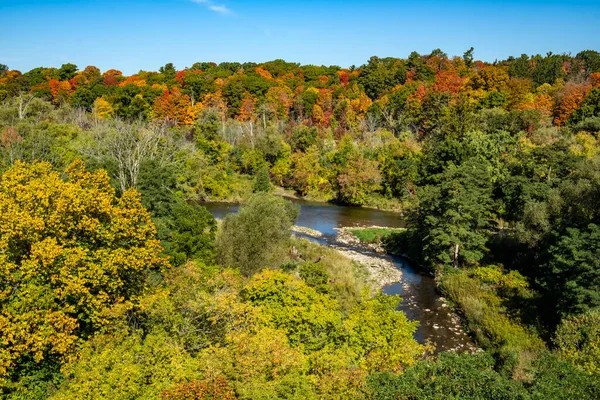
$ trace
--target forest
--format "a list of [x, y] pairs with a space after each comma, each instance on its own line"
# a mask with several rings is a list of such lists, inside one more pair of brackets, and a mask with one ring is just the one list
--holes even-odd
[[[600, 53], [591, 49], [575, 54], [523, 55], [489, 63], [474, 59], [474, 48], [452, 58], [439, 49], [423, 55], [413, 52], [406, 59], [371, 57], [364, 65], [349, 67], [304, 65], [278, 60], [263, 63], [199, 62], [179, 70], [173, 64], [127, 76], [117, 70], [69, 64], [23, 72], [0, 66], [0, 398], [13, 399], [594, 399], [600, 398]], [[435, 352], [435, 343], [418, 343], [413, 337], [418, 324], [396, 308], [402, 299], [384, 294], [370, 284], [365, 268], [331, 249], [291, 234], [300, 209], [285, 197], [396, 211], [407, 227], [376, 237], [388, 253], [402, 255], [423, 272], [432, 276], [480, 350], [475, 352]], [[206, 201], [242, 203], [238, 213], [217, 221], [202, 204]]]

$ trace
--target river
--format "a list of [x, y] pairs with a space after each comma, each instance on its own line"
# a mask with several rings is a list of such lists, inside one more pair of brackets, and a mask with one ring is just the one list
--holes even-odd
[[[320, 239], [299, 234], [299, 235], [327, 246], [342, 247], [374, 257], [385, 257], [391, 260], [402, 273], [401, 281], [384, 287], [383, 291], [390, 295], [399, 295], [403, 298], [398, 309], [404, 312], [410, 320], [418, 320], [420, 324], [414, 336], [417, 341], [424, 343], [428, 340], [436, 344], [436, 352], [452, 350], [463, 351], [471, 351], [475, 349], [472, 341], [460, 325], [458, 316], [448, 307], [437, 291], [434, 278], [419, 272], [411, 266], [409, 261], [403, 257], [383, 255], [359, 246], [351, 246], [337, 241], [337, 228], [349, 227], [379, 226], [396, 228], [405, 226], [401, 214], [365, 208], [340, 206], [332, 204], [292, 200], [300, 206], [300, 215], [295, 225], [319, 231], [324, 235]], [[224, 218], [227, 214], [237, 212], [238, 204], [209, 202], [202, 204], [217, 218]]]

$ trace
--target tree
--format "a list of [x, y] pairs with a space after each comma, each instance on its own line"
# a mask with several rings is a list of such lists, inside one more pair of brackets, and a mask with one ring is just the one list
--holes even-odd
[[4, 129], [0, 138], [0, 143], [4, 149], [8, 152], [10, 165], [14, 164], [15, 158], [15, 147], [24, 140], [19, 134], [17, 130], [12, 127], [8, 127]]
[[578, 84], [570, 82], [564, 86], [559, 93], [560, 99], [554, 111], [554, 123], [559, 126], [564, 125], [578, 108], [581, 106], [585, 99], [591, 88], [589, 84]]
[[533, 68], [531, 72], [531, 76], [534, 82], [538, 86], [545, 83], [554, 84], [557, 79], [566, 77], [565, 70], [563, 64], [569, 56], [556, 55], [549, 53], [544, 57], [538, 55], [532, 58], [533, 64]]
[[312, 128], [302, 125], [293, 129], [292, 134], [290, 138], [290, 143], [293, 152], [299, 150], [303, 152], [306, 152], [308, 148], [316, 144], [318, 139], [318, 133], [317, 129], [313, 127]]
[[597, 399], [600, 392], [600, 379], [596, 376], [591, 376], [576, 366], [560, 359], [557, 355], [546, 351], [534, 364], [534, 373], [533, 380], [528, 389], [533, 400], [542, 400], [551, 398], [558, 400], [569, 400], [574, 399], [589, 400], [593, 400]]
[[592, 89], [590, 93], [586, 95], [585, 99], [583, 100], [578, 108], [574, 110], [570, 117], [569, 122], [573, 124], [576, 124], [585, 120], [589, 118], [598, 117], [600, 116], [600, 87], [595, 87], [597, 88]]
[[542, 275], [540, 279], [541, 284], [545, 290], [545, 297], [553, 304], [560, 315], [567, 316], [571, 314], [584, 312], [591, 308], [600, 307], [600, 257], [600, 226], [590, 223], [586, 228], [581, 229], [573, 228], [568, 228], [548, 250], [548, 262], [541, 266]]
[[198, 362], [185, 351], [179, 343], [174, 343], [163, 331], [144, 335], [142, 331], [129, 332], [128, 331], [95, 336], [82, 346], [80, 357], [64, 366], [67, 378], [54, 395], [50, 399], [76, 400], [83, 399], [156, 399], [162, 390], [172, 386], [175, 381], [192, 380], [200, 378]]
[[204, 207], [180, 202], [173, 206], [167, 222], [171, 232], [167, 239], [165, 247], [165, 253], [172, 257], [174, 265], [182, 265], [188, 260], [192, 259], [208, 263], [212, 263], [215, 255], [215, 237], [217, 229], [217, 225], [215, 220], [211, 213]]
[[173, 63], [168, 63], [163, 66], [159, 68], [159, 73], [164, 76], [163, 81], [164, 82], [168, 82], [174, 80], [174, 79], [176, 75], [177, 71]]
[[67, 63], [62, 65], [60, 69], [58, 71], [58, 79], [61, 81], [68, 81], [70, 80], [76, 75], [78, 68], [75, 64], [69, 63]]
[[162, 96], [156, 98], [152, 108], [153, 114], [153, 118], [157, 120], [170, 120], [175, 121], [179, 125], [185, 125], [189, 126], [193, 125], [201, 110], [201, 104], [199, 103], [193, 104], [190, 98], [187, 94], [182, 94], [180, 90], [175, 86], [171, 91], [167, 90], [164, 91]]
[[523, 53], [520, 57], [512, 60], [509, 65], [509, 73], [511, 77], [518, 78], [531, 78], [531, 74], [532, 64], [528, 55]]
[[145, 124], [141, 122], [128, 123], [118, 120], [113, 120], [96, 126], [91, 135], [93, 140], [82, 147], [82, 153], [98, 162], [108, 161], [115, 164], [117, 177], [121, 191], [124, 192], [128, 189], [138, 187], [138, 179], [143, 163], [155, 158], [160, 161], [159, 145], [164, 145], [166, 140], [166, 126], [159, 124]]
[[590, 50], [584, 50], [577, 54], [575, 58], [581, 60], [584, 64], [586, 75], [590, 75], [593, 73], [600, 72], [600, 54], [598, 51]]
[[205, 399], [236, 400], [237, 398], [234, 390], [230, 382], [225, 378], [221, 376], [217, 376], [213, 379], [197, 380], [181, 383], [171, 388], [166, 389], [161, 392], [160, 397], [163, 400], [188, 400]]
[[582, 368], [591, 374], [595, 374], [600, 376], [600, 309], [593, 309], [582, 314], [569, 317], [564, 319], [559, 326], [555, 335], [554, 342], [558, 349], [558, 353], [560, 357]]
[[221, 264], [238, 268], [246, 275], [251, 275], [264, 268], [271, 266], [279, 261], [282, 246], [290, 237], [290, 230], [298, 215], [298, 208], [282, 198], [265, 194], [257, 194], [250, 198], [247, 204], [240, 207], [238, 214], [228, 215], [223, 222], [222, 229], [217, 238], [218, 258]]
[[321, 349], [335, 341], [341, 329], [341, 315], [338, 311], [339, 306], [336, 300], [325, 294], [320, 294], [313, 288], [308, 286], [301, 280], [281, 271], [266, 270], [253, 276], [251, 280], [245, 287], [243, 293], [243, 298], [252, 304], [261, 308], [264, 313], [269, 316], [274, 327], [285, 332], [292, 346], [297, 347], [301, 345], [311, 352]]
[[88, 111], [91, 111], [96, 97], [94, 93], [88, 88], [84, 86], [79, 86], [73, 93], [70, 98], [70, 103], [75, 106], [83, 108]]
[[494, 369], [494, 359], [489, 353], [467, 354], [456, 354], [452, 352], [446, 352], [441, 354], [437, 360], [421, 362], [405, 371], [402, 375], [397, 376], [387, 372], [372, 374], [367, 381], [373, 395], [374, 400], [401, 399], [423, 399], [440, 400], [449, 398], [460, 399], [490, 399], [505, 400], [509, 399], [522, 400], [529, 399], [522, 385], [497, 373]]
[[114, 110], [111, 104], [103, 97], [99, 97], [94, 100], [93, 106], [93, 110], [99, 119], [105, 119], [109, 118], [114, 114]]
[[423, 261], [431, 268], [441, 265], [452, 265], [456, 267], [478, 261], [483, 257], [486, 251], [487, 232], [492, 214], [492, 187], [487, 169], [483, 164], [474, 160], [469, 160], [458, 167], [450, 166], [443, 174], [438, 185], [425, 187], [419, 194], [420, 200], [418, 209], [411, 219], [411, 224], [421, 241]]
[[18, 162], [3, 175], [0, 185], [0, 335], [0, 380], [21, 361], [30, 358], [38, 362], [46, 358], [67, 358], [73, 355], [79, 341], [107, 324], [111, 319], [135, 307], [137, 296], [145, 292], [149, 271], [160, 271], [169, 264], [159, 256], [161, 249], [155, 237], [156, 231], [149, 214], [142, 206], [139, 195], [133, 190], [125, 191], [119, 199], [109, 184], [108, 175], [103, 171], [88, 173], [81, 162], [72, 163], [65, 171], [65, 179], [47, 163], [26, 164]]
[[256, 193], [262, 192], [263, 193], [267, 193], [271, 191], [269, 172], [268, 166], [265, 164], [259, 169], [258, 173], [255, 178], [254, 186], [253, 191]]
[[340, 172], [337, 177], [339, 199], [344, 203], [356, 205], [362, 205], [366, 203], [369, 195], [381, 188], [381, 183], [382, 179], [378, 167], [378, 162], [369, 160], [358, 154], [353, 154], [349, 159], [346, 165]]
[[319, 152], [316, 146], [312, 146], [307, 149], [306, 153], [297, 152], [291, 156], [292, 174], [292, 186], [300, 195], [305, 195], [311, 192], [316, 192], [327, 193], [331, 188], [328, 179], [328, 170], [320, 164]]
[[400, 59], [388, 58], [381, 59], [373, 55], [369, 60], [368, 64], [362, 67], [360, 73], [358, 83], [364, 88], [365, 92], [370, 99], [374, 100], [380, 97], [386, 90], [390, 90], [396, 86], [402, 84], [406, 81], [406, 69], [403, 62]]
[[474, 57], [473, 56], [474, 51], [474, 47], [471, 47], [470, 49], [466, 51], [463, 55], [463, 59], [466, 67], [469, 68], [471, 68], [473, 64]]

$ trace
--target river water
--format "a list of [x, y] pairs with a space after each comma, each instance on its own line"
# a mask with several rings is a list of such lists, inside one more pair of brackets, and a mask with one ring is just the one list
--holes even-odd
[[[397, 256], [383, 255], [362, 247], [351, 246], [337, 241], [337, 228], [375, 226], [399, 228], [404, 226], [404, 220], [400, 214], [365, 208], [349, 207], [323, 203], [294, 200], [300, 207], [300, 215], [295, 225], [316, 230], [324, 234], [321, 238], [314, 238], [299, 234], [299, 235], [324, 245], [347, 248], [374, 257], [384, 257], [390, 259], [402, 272], [402, 278], [400, 282], [384, 287], [383, 291], [390, 295], [399, 295], [403, 298], [398, 309], [404, 312], [410, 320], [416, 320], [420, 322], [414, 338], [421, 343], [429, 341], [436, 345], [436, 352], [451, 350], [464, 351], [473, 351], [475, 347], [469, 336], [464, 331], [460, 325], [458, 316], [450, 310], [438, 293], [434, 279], [427, 275], [421, 273], [411, 266], [407, 259]], [[237, 212], [238, 204], [209, 202], [202, 204], [217, 218], [224, 218], [227, 214]]]

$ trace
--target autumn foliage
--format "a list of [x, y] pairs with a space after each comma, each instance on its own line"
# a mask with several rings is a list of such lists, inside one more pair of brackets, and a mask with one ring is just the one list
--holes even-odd
[[148, 213], [141, 206], [139, 195], [131, 189], [117, 199], [106, 172], [89, 173], [79, 161], [65, 169], [65, 179], [47, 163], [26, 164], [18, 162], [3, 175], [0, 185], [0, 271], [2, 278], [0, 289], [0, 379], [5, 377], [18, 360], [28, 356], [37, 361], [50, 357], [69, 358], [73, 356], [80, 339], [100, 329], [113, 319], [135, 307], [138, 295], [145, 291], [148, 271], [164, 269], [168, 264], [159, 255], [161, 248], [155, 237], [155, 228]]

